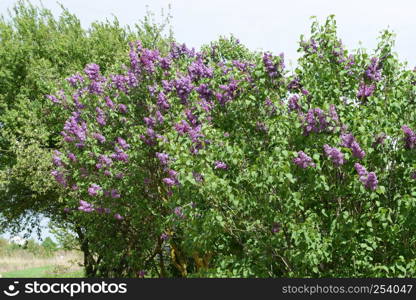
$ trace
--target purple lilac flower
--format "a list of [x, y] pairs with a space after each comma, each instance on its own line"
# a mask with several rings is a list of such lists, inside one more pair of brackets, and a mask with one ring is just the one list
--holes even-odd
[[106, 140], [104, 136], [102, 134], [98, 133], [95, 133], [94, 132], [93, 137], [101, 143], [104, 143]]
[[122, 139], [124, 138], [119, 137], [118, 136], [116, 140], [117, 142], [121, 147], [121, 148], [125, 150], [129, 148], [130, 146], [131, 145], [127, 144], [126, 140]]
[[293, 80], [292, 79], [288, 85], [288, 89], [292, 91], [294, 91], [301, 88], [300, 79], [297, 77], [296, 76]]
[[92, 184], [88, 189], [88, 192], [90, 196], [97, 196], [98, 194], [98, 190], [99, 192], [102, 188], [98, 185], [96, 184]]
[[288, 107], [290, 111], [297, 111], [301, 109], [300, 105], [298, 104], [299, 98], [299, 96], [297, 95], [293, 95], [293, 96], [289, 98], [288, 103]]
[[116, 189], [112, 189], [110, 192], [111, 199], [112, 198], [120, 198], [121, 196], [121, 195]]
[[248, 63], [237, 60], [233, 60], [232, 62], [233, 66], [234, 66], [239, 70], [243, 72], [245, 72], [246, 71], [248, 67]]
[[354, 137], [351, 133], [345, 133], [341, 135], [341, 141], [342, 141], [340, 145], [343, 147], [350, 148], [352, 151], [353, 156], [359, 159], [362, 159], [365, 155], [366, 154], [364, 150], [362, 150], [360, 146]]
[[135, 43], [131, 42], [129, 43], [130, 49], [129, 54], [131, 67], [134, 72], [136, 73], [140, 73], [139, 62], [139, 58], [138, 53], [140, 53], [142, 49], [142, 46], [140, 41], [136, 41]]
[[80, 207], [79, 205], [78, 210], [88, 213], [93, 212], [94, 210], [94, 208], [92, 204], [87, 202], [83, 200], [81, 200], [79, 201]]
[[169, 155], [165, 153], [162, 153], [156, 152], [156, 156], [159, 160], [162, 165], [167, 165], [169, 161]]
[[88, 90], [90, 94], [94, 94], [99, 95], [103, 94], [104, 90], [103, 87], [104, 82], [102, 81], [92, 81], [88, 87]]
[[160, 56], [159, 51], [157, 50], [143, 49], [140, 57], [140, 61], [143, 68], [145, 70], [149, 73], [154, 73], [155, 71], [155, 63], [159, 60]]
[[160, 110], [166, 110], [170, 108], [170, 105], [164, 92], [160, 92], [158, 95], [157, 100], [157, 104]]
[[111, 154], [110, 157], [119, 161], [128, 162], [128, 154], [126, 154], [123, 150], [116, 146], [115, 149], [115, 153]]
[[227, 164], [221, 161], [217, 161], [213, 164], [215, 165], [214, 168], [215, 169], [226, 169], [228, 168]]
[[354, 166], [356, 170], [359, 175], [359, 176], [363, 177], [361, 176], [366, 176], [368, 172], [367, 171], [365, 167], [358, 163], [355, 163]]
[[56, 150], [54, 150], [53, 158], [52, 160], [54, 165], [57, 166], [61, 166], [63, 165], [61, 157], [59, 157], [63, 154], [60, 151]]
[[402, 127], [402, 131], [403, 131], [405, 135], [405, 140], [404, 138], [405, 144], [405, 148], [408, 149], [412, 149], [415, 147], [416, 141], [416, 135], [407, 125], [403, 125]]
[[68, 153], [67, 155], [68, 159], [69, 159], [74, 162], [78, 161], [77, 160], [75, 154], [71, 153]]
[[164, 122], [164, 118], [161, 112], [158, 110], [158, 112], [157, 110], [155, 114], [156, 116], [156, 121], [160, 124], [162, 124]]
[[71, 86], [73, 87], [77, 87], [78, 83], [80, 83], [84, 81], [84, 78], [78, 73], [75, 74], [67, 78], [66, 79]]
[[99, 157], [99, 161], [101, 165], [101, 166], [105, 166], [109, 167], [111, 166], [113, 162], [112, 159], [105, 155], [100, 155]]
[[197, 182], [201, 182], [205, 180], [204, 179], [203, 175], [197, 172], [193, 172], [193, 176], [194, 178]]
[[412, 171], [414, 172], [411, 172], [410, 176], [412, 179], [416, 179], [416, 171]]
[[96, 111], [97, 115], [96, 120], [98, 124], [102, 126], [106, 125], [106, 119], [104, 111], [101, 108], [97, 107], [96, 106]]
[[114, 216], [115, 219], [118, 220], [122, 220], [125, 218], [122, 216], [118, 213], [117, 212]]
[[160, 237], [160, 238], [164, 241], [168, 240], [169, 236], [167, 233], [162, 233]]
[[381, 69], [377, 58], [375, 57], [373, 57], [370, 64], [366, 70], [365, 72], [365, 76], [370, 80], [375, 81], [380, 81], [381, 79]]
[[119, 111], [124, 114], [127, 113], [127, 106], [124, 104], [119, 104], [118, 107]]
[[170, 178], [163, 178], [162, 181], [169, 186], [172, 186], [176, 185], [176, 181], [174, 179]]
[[183, 120], [180, 121], [180, 122], [174, 125], [174, 129], [181, 135], [182, 135], [189, 132], [192, 129], [190, 125], [189, 125], [187, 121]]
[[360, 164], [359, 163], [355, 163], [355, 168], [360, 177], [360, 181], [364, 184], [365, 188], [375, 191], [374, 190], [377, 188], [378, 182], [376, 174], [373, 172], [367, 172], [366, 168]]
[[192, 81], [197, 81], [202, 78], [211, 78], [213, 75], [213, 70], [205, 65], [202, 60], [201, 58], [198, 58], [190, 64], [188, 68], [188, 72], [190, 77]]
[[319, 108], [315, 108], [313, 109], [309, 109], [306, 115], [307, 116], [304, 116], [302, 122], [303, 120], [304, 135], [308, 136], [311, 132], [318, 133], [325, 132], [323, 131], [327, 130], [330, 124], [327, 120], [326, 115], [323, 110]]
[[67, 142], [72, 142], [76, 139], [81, 142], [83, 142], [86, 140], [87, 130], [87, 126], [85, 122], [81, 120], [79, 112], [73, 112], [71, 117], [66, 121], [64, 125], [64, 130], [60, 133], [64, 136], [64, 140]]
[[185, 216], [183, 212], [181, 207], [175, 207], [174, 212], [175, 215], [180, 218], [184, 218]]
[[268, 53], [264, 53], [263, 56], [263, 63], [269, 76], [269, 77], [273, 78], [278, 76], [280, 71], [283, 70], [284, 66], [283, 59], [283, 54], [280, 55], [281, 59], [279, 63], [278, 64], [273, 62], [273, 58], [272, 54]]
[[125, 93], [129, 92], [128, 91], [127, 85], [129, 81], [129, 77], [125, 75], [117, 74], [118, 75], [111, 74], [110, 77], [113, 87]]
[[46, 99], [47, 98], [51, 101], [56, 104], [60, 104], [61, 102], [56, 96], [52, 95], [46, 95]]
[[172, 61], [170, 57], [163, 57], [159, 59], [159, 61], [161, 68], [165, 70], [169, 70], [171, 65]]
[[362, 99], [364, 99], [372, 95], [375, 89], [375, 84], [367, 85], [363, 82], [361, 82], [359, 86], [359, 88], [357, 94], [357, 98]]
[[139, 278], [144, 278], [147, 274], [148, 273], [144, 270], [140, 270], [137, 274]]
[[386, 139], [387, 135], [384, 133], [380, 133], [375, 136], [375, 140], [373, 144], [372, 145], [373, 149], [374, 148], [378, 145], [384, 144], [384, 140]]
[[324, 147], [324, 151], [327, 156], [331, 159], [334, 164], [334, 165], [339, 166], [343, 164], [345, 162], [343, 153], [341, 151], [334, 147], [330, 147], [330, 146], [326, 144], [322, 147]]
[[52, 170], [51, 173], [52, 176], [54, 176], [56, 181], [60, 184], [65, 187], [67, 186], [67, 184], [64, 174], [63, 174], [60, 172], [56, 170]]
[[189, 95], [192, 91], [194, 87], [192, 84], [192, 79], [188, 76], [181, 76], [175, 80], [174, 81], [174, 86], [176, 90], [178, 96], [181, 100], [182, 105], [183, 104], [187, 104], [187, 100]]
[[311, 167], [315, 167], [315, 163], [313, 163], [312, 158], [307, 155], [302, 151], [299, 151], [297, 157], [293, 159], [293, 162], [298, 166], [302, 168], [306, 168], [310, 166]]
[[342, 147], [351, 148], [352, 143], [356, 140], [355, 139], [354, 136], [350, 133], [345, 133], [341, 135], [341, 145]]
[[204, 100], [208, 101], [212, 98], [213, 94], [212, 90], [210, 89], [208, 84], [204, 83], [203, 83], [200, 85], [195, 89], [201, 99]]
[[359, 142], [354, 141], [351, 145], [352, 155], [359, 159], [362, 159], [365, 155], [365, 151], [363, 151], [358, 143]]
[[111, 99], [107, 96], [105, 98], [106, 104], [110, 109], [114, 109], [115, 105]]
[[144, 117], [143, 119], [147, 127], [153, 128], [156, 124], [156, 120], [152, 117]]
[[87, 64], [85, 68], [84, 67], [84, 71], [87, 76], [90, 80], [98, 80], [100, 76], [100, 68], [97, 64], [91, 63], [92, 64]]
[[223, 89], [223, 93], [215, 93], [215, 96], [217, 100], [220, 104], [224, 106], [227, 103], [231, 101], [235, 98], [237, 89], [238, 88], [237, 83], [238, 83], [237, 80], [232, 79], [227, 85], [220, 85], [219, 87], [222, 91]]
[[331, 104], [329, 110], [329, 115], [333, 121], [338, 122], [339, 120], [339, 118], [336, 110], [336, 106], [333, 104]]

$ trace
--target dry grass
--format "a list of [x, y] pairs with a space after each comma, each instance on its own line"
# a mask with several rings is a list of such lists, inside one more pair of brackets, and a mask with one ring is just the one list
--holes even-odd
[[0, 274], [12, 271], [22, 270], [32, 268], [48, 266], [53, 266], [57, 269], [65, 270], [65, 272], [71, 272], [76, 271], [81, 269], [82, 260], [82, 253], [77, 251], [57, 251], [53, 257], [43, 258], [37, 257], [32, 254], [25, 251], [14, 251], [12, 255], [8, 256], [4, 256], [0, 257]]

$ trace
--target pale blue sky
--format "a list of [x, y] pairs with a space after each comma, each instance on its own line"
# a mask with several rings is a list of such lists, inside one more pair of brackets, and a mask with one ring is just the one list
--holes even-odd
[[[159, 16], [162, 8], [166, 9], [170, 3], [173, 18], [172, 23], [175, 35], [178, 40], [196, 48], [203, 44], [216, 39], [221, 35], [233, 34], [240, 39], [242, 43], [254, 50], [267, 50], [276, 53], [284, 52], [287, 59], [295, 61], [297, 57], [296, 52], [300, 35], [309, 33], [310, 22], [310, 16], [317, 16], [321, 21], [331, 14], [335, 14], [338, 26], [339, 36], [349, 49], [359, 47], [359, 40], [365, 48], [374, 48], [377, 43], [377, 37], [380, 30], [390, 27], [396, 34], [396, 50], [401, 60], [409, 61], [409, 67], [416, 66], [416, 0], [375, 0], [371, 1], [357, 0], [342, 1], [330, 0], [293, 0], [289, 1], [269, 0], [246, 1], [242, 0], [141, 0], [137, 1], [129, 0], [61, 0], [60, 2], [80, 19], [83, 26], [87, 27], [92, 21], [110, 19], [115, 15], [122, 25], [132, 25], [140, 21], [146, 13], [146, 5]], [[12, 7], [16, 0], [0, 0], [0, 14], [6, 14], [8, 8]], [[56, 0], [42, 0], [43, 5], [58, 14], [60, 10]], [[39, 1], [31, 1], [37, 5]]]

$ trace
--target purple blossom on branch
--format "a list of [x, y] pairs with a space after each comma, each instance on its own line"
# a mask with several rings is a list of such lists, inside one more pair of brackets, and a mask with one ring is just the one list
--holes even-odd
[[334, 165], [339, 166], [343, 165], [344, 163], [345, 162], [343, 153], [341, 151], [334, 147], [330, 147], [330, 146], [326, 144], [322, 147], [324, 147], [324, 151], [327, 156], [331, 159], [334, 164]]
[[314, 164], [311, 157], [310, 157], [302, 151], [299, 151], [297, 157], [293, 159], [293, 162], [298, 166], [302, 168], [313, 167], [315, 167], [315, 162]]
[[88, 189], [88, 192], [90, 196], [97, 196], [98, 194], [98, 190], [99, 192], [102, 188], [98, 185], [96, 184], [92, 184]]
[[415, 147], [416, 141], [416, 135], [412, 129], [406, 125], [403, 125], [402, 127], [402, 131], [403, 131], [405, 135], [405, 140], [404, 138], [405, 144], [405, 148], [408, 149], [412, 149]]
[[88, 213], [93, 212], [94, 210], [94, 208], [92, 204], [83, 200], [81, 200], [79, 201], [80, 207], [79, 205], [78, 210]]
[[228, 168], [227, 164], [221, 161], [216, 161], [214, 164], [214, 169], [226, 169]]

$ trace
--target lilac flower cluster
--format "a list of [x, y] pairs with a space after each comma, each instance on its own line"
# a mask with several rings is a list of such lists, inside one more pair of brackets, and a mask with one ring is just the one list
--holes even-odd
[[127, 163], [129, 158], [128, 154], [123, 151], [123, 149], [118, 148], [120, 147], [115, 146], [115, 153], [114, 153], [109, 156], [113, 159]]
[[374, 84], [368, 85], [363, 82], [361, 82], [359, 86], [359, 88], [357, 94], [357, 98], [361, 99], [365, 99], [371, 96], [373, 93], [375, 89], [375, 85]]
[[88, 189], [88, 194], [91, 196], [97, 196], [99, 191], [103, 189], [98, 185], [96, 184], [92, 184]]
[[104, 112], [100, 107], [96, 107], [96, 114], [97, 112], [96, 120], [99, 125], [102, 126], [106, 125], [106, 116]]
[[363, 159], [366, 154], [364, 150], [362, 150], [359, 144], [356, 140], [354, 136], [350, 133], [345, 133], [341, 135], [341, 146], [343, 147], [350, 148], [352, 151], [353, 156], [359, 159]]
[[367, 78], [372, 81], [380, 81], [382, 76], [381, 75], [381, 66], [380, 66], [378, 58], [374, 57], [373, 57], [370, 64], [366, 70], [365, 73], [366, 78]]
[[297, 157], [293, 159], [293, 162], [298, 166], [302, 168], [313, 167], [315, 167], [316, 166], [311, 157], [310, 157], [302, 151], [299, 151]]
[[298, 102], [299, 100], [299, 96], [297, 95], [292, 95], [288, 100], [288, 107], [290, 111], [297, 111], [301, 110], [301, 108]]
[[270, 78], [274, 78], [278, 76], [283, 70], [285, 66], [284, 63], [284, 55], [283, 53], [279, 54], [280, 58], [278, 63], [274, 63], [274, 57], [269, 53], [264, 53], [263, 56], [263, 63]]
[[188, 103], [188, 98], [194, 87], [192, 84], [192, 80], [190, 76], [179, 76], [178, 78], [174, 80], [173, 84], [176, 90], [178, 96], [181, 100], [181, 103], [185, 105], [186, 104]]
[[182, 44], [172, 43], [171, 45], [171, 49], [169, 54], [173, 59], [177, 59], [181, 57], [181, 56], [194, 57], [195, 55], [195, 51], [192, 47], [192, 49], [187, 48], [186, 44]]
[[165, 153], [162, 153], [156, 152], [156, 156], [159, 160], [162, 165], [168, 165], [169, 159], [169, 155]]
[[334, 147], [330, 147], [330, 146], [326, 144], [323, 146], [325, 154], [331, 159], [334, 164], [334, 165], [339, 166], [343, 165], [344, 163], [345, 162], [343, 153], [338, 149]]
[[56, 170], [52, 170], [51, 173], [52, 176], [54, 176], [55, 180], [64, 187], [67, 187], [67, 182], [65, 177], [64, 174]]
[[360, 177], [360, 181], [364, 184], [365, 188], [369, 189], [374, 191], [377, 187], [378, 186], [378, 182], [376, 174], [373, 172], [367, 172], [366, 168], [360, 164], [359, 163], [355, 163], [355, 165], [354, 165], [357, 172]]
[[304, 135], [308, 136], [311, 133], [321, 133], [327, 131], [332, 131], [335, 127], [338, 122], [338, 117], [336, 113], [335, 106], [331, 106], [329, 113], [330, 114], [326, 114], [322, 109], [318, 108], [309, 109], [305, 116], [302, 112], [300, 115], [302, 119]]
[[228, 165], [225, 163], [221, 161], [215, 161], [214, 164], [214, 169], [224, 169], [224, 170], [228, 168]]
[[295, 91], [301, 88], [301, 85], [299, 77], [295, 77], [294, 79], [289, 82], [288, 86], [287, 86], [290, 91]]
[[192, 81], [197, 81], [202, 78], [212, 78], [213, 74], [213, 70], [205, 65], [202, 60], [199, 56], [194, 62], [192, 62], [188, 68], [188, 72], [190, 77]]
[[416, 143], [416, 136], [415, 132], [406, 125], [403, 125], [402, 128], [403, 133], [405, 134], [405, 138], [404, 140], [406, 149], [412, 149], [415, 147]]
[[107, 140], [105, 138], [102, 134], [95, 132], [97, 133], [93, 133], [93, 137], [98, 141], [101, 143], [103, 143]]
[[87, 127], [86, 122], [81, 119], [80, 116], [80, 112], [73, 112], [71, 117], [66, 121], [64, 125], [64, 130], [60, 134], [64, 137], [64, 141], [69, 142], [79, 141], [81, 144], [86, 140], [87, 132]]
[[174, 209], [174, 213], [177, 217], [181, 218], [185, 218], [185, 216], [183, 212], [182, 207], [177, 207]]
[[238, 87], [237, 82], [238, 84], [237, 80], [233, 79], [227, 84], [221, 85], [219, 87], [224, 92], [220, 93], [215, 93], [215, 96], [219, 103], [224, 106], [227, 103], [231, 101], [235, 98]]
[[86, 201], [82, 200], [79, 201], [80, 207], [79, 205], [78, 210], [88, 213], [93, 212], [95, 210], [92, 204]]
[[169, 187], [176, 186], [174, 185], [179, 185], [178, 174], [177, 172], [171, 169], [168, 169], [167, 172], [169, 177], [163, 178], [162, 181]]
[[158, 95], [157, 100], [157, 104], [158, 106], [161, 111], [164, 111], [170, 108], [170, 105], [164, 92], [160, 92]]
[[78, 84], [83, 82], [84, 80], [84, 78], [78, 73], [75, 74], [67, 78], [66, 79], [71, 86], [75, 88], [76, 86], [77, 88]]

